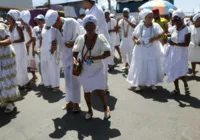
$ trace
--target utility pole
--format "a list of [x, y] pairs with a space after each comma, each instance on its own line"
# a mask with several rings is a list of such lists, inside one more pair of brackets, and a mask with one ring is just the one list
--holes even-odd
[[51, 0], [48, 0], [48, 7], [50, 10], [51, 6]]
[[110, 11], [111, 9], [111, 0], [107, 0], [108, 2], [108, 7]]

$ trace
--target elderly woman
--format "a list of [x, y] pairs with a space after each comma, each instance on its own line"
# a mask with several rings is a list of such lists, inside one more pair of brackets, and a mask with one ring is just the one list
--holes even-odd
[[133, 55], [132, 60], [130, 67], [129, 72], [127, 79], [127, 81], [135, 86], [137, 86], [135, 90], [140, 91], [142, 86], [151, 86], [152, 90], [156, 90], [157, 89], [155, 85], [159, 83], [163, 82], [162, 60], [163, 55], [161, 42], [159, 41], [162, 36], [163, 30], [157, 23], [152, 23], [153, 16], [152, 11], [148, 10], [144, 10], [141, 14], [143, 18], [143, 22], [140, 23], [135, 29], [133, 33], [133, 39], [137, 45], [135, 47], [133, 51]]
[[27, 52], [26, 47], [24, 41], [24, 37], [22, 29], [17, 25], [16, 21], [18, 21], [20, 17], [20, 12], [16, 10], [11, 10], [8, 12], [8, 16], [7, 18], [9, 26], [10, 35], [12, 43], [12, 45], [16, 53], [16, 60], [17, 78], [17, 83], [19, 87], [23, 89], [28, 90], [30, 89], [30, 84], [28, 76], [27, 65]]
[[36, 59], [38, 63], [39, 59], [36, 54], [36, 57], [35, 54], [35, 50], [34, 52], [35, 44], [35, 35], [33, 31], [32, 32], [32, 28], [29, 24], [31, 17], [31, 15], [29, 11], [27, 10], [24, 11], [23, 10], [20, 14], [21, 23], [23, 27], [23, 32], [25, 40], [25, 44], [27, 49], [28, 57], [28, 68], [31, 73], [32, 73], [33, 77], [31, 80], [31, 81], [35, 83], [37, 79], [37, 77], [35, 73], [37, 70]]
[[194, 25], [191, 26], [191, 39], [189, 47], [188, 51], [189, 49], [189, 61], [193, 62], [192, 63], [192, 75], [195, 76], [196, 74], [195, 72], [196, 64], [200, 64], [200, 12], [198, 13], [193, 17]]
[[88, 111], [85, 116], [85, 119], [91, 119], [93, 115], [91, 100], [91, 92], [96, 91], [99, 96], [103, 104], [105, 113], [105, 119], [108, 119], [110, 116], [110, 110], [108, 106], [107, 106], [105, 89], [106, 85], [106, 74], [104, 70], [103, 58], [104, 59], [105, 59], [110, 56], [110, 48], [109, 44], [103, 34], [96, 34], [95, 32], [97, 23], [97, 19], [93, 16], [89, 15], [84, 18], [83, 22], [85, 29], [87, 33], [84, 35], [79, 36], [76, 41], [73, 49], [74, 63], [77, 63], [77, 57], [80, 53], [82, 60], [83, 63], [82, 72], [80, 76], [80, 80], [81, 84], [83, 87], [85, 95], [85, 99], [88, 107]]
[[188, 86], [187, 82], [186, 75], [188, 72], [188, 48], [190, 41], [190, 31], [188, 27], [186, 26], [185, 25], [183, 20], [185, 16], [182, 10], [178, 9], [179, 10], [174, 11], [172, 17], [172, 21], [174, 24], [175, 25], [173, 30], [172, 31], [171, 38], [168, 39], [168, 41], [170, 45], [168, 48], [166, 55], [166, 58], [164, 63], [165, 65], [165, 69], [164, 71], [166, 75], [168, 78], [168, 82], [174, 82], [175, 88], [175, 89], [172, 93], [172, 95], [180, 94], [179, 83], [179, 79], [181, 79], [183, 81], [185, 89], [185, 93], [186, 95], [190, 95], [189, 87]]
[[20, 97], [20, 94], [17, 86], [16, 79], [16, 71], [15, 58], [15, 54], [14, 49], [10, 46], [11, 42], [9, 35], [4, 26], [0, 23], [0, 103], [6, 105], [5, 113], [11, 113], [15, 108], [14, 102], [13, 102], [15, 99]]

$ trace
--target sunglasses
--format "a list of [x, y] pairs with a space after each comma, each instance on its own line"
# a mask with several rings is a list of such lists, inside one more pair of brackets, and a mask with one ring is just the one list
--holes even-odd
[[177, 17], [176, 17], [172, 19], [172, 22], [176, 22], [181, 21], [181, 18]]

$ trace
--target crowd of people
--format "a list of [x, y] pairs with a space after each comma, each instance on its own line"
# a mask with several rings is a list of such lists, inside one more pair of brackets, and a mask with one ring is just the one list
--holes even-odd
[[[115, 50], [117, 50], [119, 57], [119, 62], [123, 62], [124, 66], [121, 70], [128, 70], [127, 82], [136, 87], [134, 91], [139, 92], [144, 88], [149, 87], [153, 90], [157, 90], [156, 84], [163, 82], [164, 75], [169, 83], [174, 82], [175, 90], [170, 93], [174, 95], [180, 94], [179, 85], [179, 80], [183, 81], [185, 89], [185, 95], [190, 95], [190, 91], [187, 83], [188, 65], [188, 61], [192, 62], [192, 76], [195, 76], [195, 66], [200, 63], [200, 12], [195, 13], [192, 17], [191, 25], [185, 25], [184, 20], [185, 16], [182, 10], [178, 9], [170, 9], [168, 19], [161, 17], [157, 9], [152, 11], [147, 9], [142, 10], [139, 14], [139, 20], [130, 15], [130, 9], [126, 8], [123, 9], [123, 18], [118, 19], [108, 10], [102, 11], [96, 3], [95, 5], [95, 0], [84, 0], [84, 6], [87, 10], [81, 13], [79, 19], [60, 17], [56, 11], [52, 10], [48, 10], [46, 15], [39, 15], [34, 18], [39, 26], [32, 27], [29, 25], [31, 17], [30, 11], [26, 10], [20, 12], [17, 10], [10, 10], [7, 14], [7, 23], [0, 23], [0, 96], [1, 106], [5, 106], [5, 113], [11, 113], [15, 108], [14, 101], [20, 97], [20, 90], [31, 91], [31, 83], [35, 83], [38, 79], [36, 72], [40, 73], [41, 79], [40, 84], [55, 92], [59, 91], [60, 83], [60, 65], [62, 64], [64, 73], [66, 92], [66, 103], [62, 109], [72, 109], [74, 113], [80, 111], [80, 105], [81, 87], [83, 87], [85, 100], [88, 108], [85, 119], [90, 120], [93, 116], [91, 93], [96, 92], [102, 102], [104, 110], [104, 118], [108, 119], [112, 116], [107, 102], [106, 95], [109, 91], [108, 78], [108, 72], [115, 68]], [[29, 80], [28, 72], [32, 73], [32, 78]]]

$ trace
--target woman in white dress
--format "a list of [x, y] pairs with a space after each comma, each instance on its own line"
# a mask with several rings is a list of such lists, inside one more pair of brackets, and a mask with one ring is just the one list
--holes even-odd
[[97, 23], [97, 19], [93, 16], [89, 15], [84, 18], [83, 23], [87, 33], [84, 35], [79, 36], [76, 41], [73, 49], [74, 63], [77, 63], [77, 56], [80, 54], [82, 58], [83, 65], [82, 70], [80, 77], [80, 82], [83, 87], [85, 95], [85, 99], [88, 107], [88, 111], [86, 114], [85, 119], [91, 119], [93, 115], [91, 99], [91, 92], [96, 91], [99, 96], [103, 104], [105, 113], [104, 118], [107, 119], [110, 117], [110, 110], [108, 106], [107, 105], [105, 89], [106, 85], [106, 74], [104, 70], [105, 65], [104, 67], [103, 59], [105, 59], [110, 56], [110, 47], [108, 42], [103, 34], [96, 34], [95, 31]]
[[21, 23], [23, 27], [23, 32], [25, 40], [25, 44], [27, 49], [28, 59], [28, 68], [31, 73], [32, 73], [33, 79], [32, 77], [31, 82], [34, 82], [35, 83], [37, 79], [36, 73], [35, 73], [37, 70], [37, 65], [36, 60], [38, 63], [39, 59], [35, 53], [35, 35], [33, 31], [32, 32], [32, 28], [29, 24], [31, 17], [31, 15], [29, 11], [27, 10], [24, 11], [23, 10], [20, 14]]
[[191, 61], [192, 67], [192, 75], [195, 76], [196, 74], [195, 70], [196, 66], [196, 64], [200, 64], [200, 13], [198, 13], [193, 17], [194, 25], [191, 26], [191, 39], [189, 47], [189, 53], [188, 55], [190, 63]]
[[131, 84], [138, 87], [134, 90], [139, 91], [140, 91], [142, 86], [151, 86], [152, 90], [156, 90], [157, 89], [155, 85], [163, 82], [162, 58], [163, 57], [162, 48], [161, 42], [159, 40], [162, 36], [163, 31], [161, 27], [156, 23], [152, 23], [153, 16], [152, 11], [148, 10], [143, 10], [141, 14], [142, 14], [143, 20], [135, 29], [133, 33], [133, 39], [137, 45], [135, 47], [133, 50], [133, 54], [131, 64], [129, 69], [129, 73], [127, 79], [127, 81]]
[[19, 20], [20, 16], [20, 12], [16, 10], [10, 10], [8, 13], [8, 18], [7, 16], [8, 21], [10, 28], [9, 26], [10, 35], [12, 43], [12, 45], [16, 53], [16, 60], [17, 78], [17, 82], [18, 86], [22, 89], [29, 90], [30, 88], [30, 84], [28, 76], [27, 65], [27, 52], [26, 47], [24, 41], [24, 37], [22, 29], [17, 25], [16, 21]]
[[15, 109], [14, 100], [20, 97], [20, 95], [17, 84], [16, 79], [16, 67], [15, 58], [15, 54], [14, 50], [12, 46], [10, 46], [11, 42], [10, 38], [8, 34], [8, 30], [7, 32], [5, 28], [0, 22], [0, 105], [2, 105], [4, 104], [6, 108], [5, 109], [5, 113], [10, 113]]
[[185, 93], [186, 95], [190, 95], [189, 87], [188, 87], [186, 74], [188, 73], [188, 48], [190, 41], [190, 31], [188, 27], [186, 26], [185, 25], [183, 20], [185, 16], [182, 10], [178, 9], [179, 10], [174, 11], [172, 17], [173, 18], [172, 21], [174, 24], [175, 25], [173, 30], [172, 31], [171, 38], [168, 39], [168, 41], [170, 45], [167, 49], [166, 53], [166, 57], [164, 63], [164, 71], [166, 75], [168, 78], [168, 82], [174, 82], [175, 88], [175, 89], [172, 93], [173, 95], [180, 94], [179, 83], [179, 79], [181, 79], [183, 81], [185, 89]]

